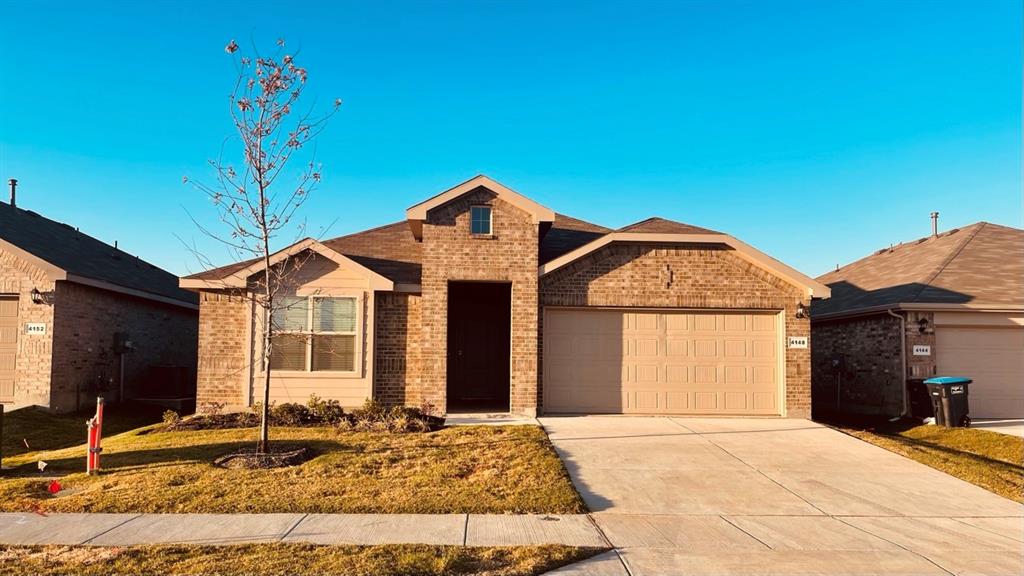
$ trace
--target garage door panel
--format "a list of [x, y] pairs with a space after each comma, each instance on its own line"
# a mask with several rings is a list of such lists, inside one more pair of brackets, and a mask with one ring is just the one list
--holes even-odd
[[693, 314], [693, 332], [709, 332], [718, 333], [718, 314]]
[[[546, 412], [744, 414], [779, 414], [777, 364], [776, 313], [749, 314], [716, 312], [710, 313], [654, 311], [642, 312], [576, 309], [572, 310], [548, 310], [545, 319], [544, 383]], [[564, 354], [575, 349], [573, 345], [566, 346], [561, 340], [597, 342], [600, 359], [593, 354], [595, 344], [586, 344], [583, 354]], [[588, 330], [596, 326], [604, 327], [604, 334], [594, 334]]]
[[670, 384], [675, 383], [685, 383], [689, 381], [689, 367], [685, 365], [672, 364], [668, 364], [665, 366], [666, 376], [665, 381]]
[[972, 417], [1013, 418], [1024, 417], [1024, 328], [993, 328], [942, 326], [936, 329], [936, 343], [935, 350], [938, 372], [943, 375], [968, 376], [974, 381], [970, 388], [969, 406]]

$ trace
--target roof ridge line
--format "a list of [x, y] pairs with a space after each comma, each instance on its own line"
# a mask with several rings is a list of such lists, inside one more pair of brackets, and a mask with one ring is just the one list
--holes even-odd
[[931, 284], [944, 270], [950, 263], [958, 257], [963, 250], [987, 224], [986, 222], [981, 222], [955, 249], [938, 265], [934, 271], [923, 284], [921, 288], [911, 297], [911, 302], [916, 302], [925, 289], [931, 286]]

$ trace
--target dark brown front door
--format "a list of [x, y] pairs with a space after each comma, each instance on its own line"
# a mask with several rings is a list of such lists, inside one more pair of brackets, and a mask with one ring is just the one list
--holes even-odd
[[510, 349], [511, 285], [506, 283], [468, 282], [453, 282], [449, 284], [448, 319], [447, 408], [449, 412], [468, 411], [508, 411], [510, 384]]

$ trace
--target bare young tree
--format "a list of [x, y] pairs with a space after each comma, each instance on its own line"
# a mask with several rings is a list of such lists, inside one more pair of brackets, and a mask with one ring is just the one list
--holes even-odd
[[321, 167], [313, 157], [300, 163], [297, 155], [320, 134], [342, 103], [337, 98], [328, 112], [315, 114], [312, 105], [299, 110], [307, 79], [307, 71], [295, 63], [295, 54], [287, 54], [284, 40], [278, 40], [274, 55], [264, 56], [254, 49], [252, 57], [240, 55], [237, 43], [233, 39], [224, 49], [234, 58], [237, 77], [230, 97], [230, 113], [242, 150], [238, 165], [226, 159], [223, 147], [218, 158], [208, 161], [216, 176], [216, 182], [209, 184], [184, 178], [213, 202], [224, 230], [214, 230], [197, 223], [201, 232], [227, 246], [238, 256], [260, 264], [260, 268], [246, 289], [262, 317], [264, 329], [261, 338], [263, 377], [263, 395], [260, 434], [256, 453], [266, 453], [269, 448], [269, 418], [272, 350], [275, 328], [273, 319], [278, 291], [289, 284], [289, 277], [299, 269], [294, 265], [271, 266], [271, 245], [280, 233], [304, 227], [295, 223], [297, 213], [321, 178]]

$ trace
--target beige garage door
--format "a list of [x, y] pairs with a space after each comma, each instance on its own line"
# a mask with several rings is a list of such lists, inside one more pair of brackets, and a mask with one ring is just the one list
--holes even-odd
[[10, 402], [14, 400], [16, 379], [15, 374], [17, 351], [18, 321], [18, 296], [0, 296], [0, 401]]
[[974, 381], [970, 388], [969, 404], [971, 417], [1010, 418], [1024, 417], [1024, 328], [974, 328], [941, 326], [936, 329], [936, 353], [937, 368], [940, 375], [964, 376], [971, 377]]
[[667, 413], [690, 414], [780, 414], [779, 344], [776, 313], [678, 312], [568, 309], [548, 309], [545, 316], [543, 370], [544, 411], [548, 413]]

